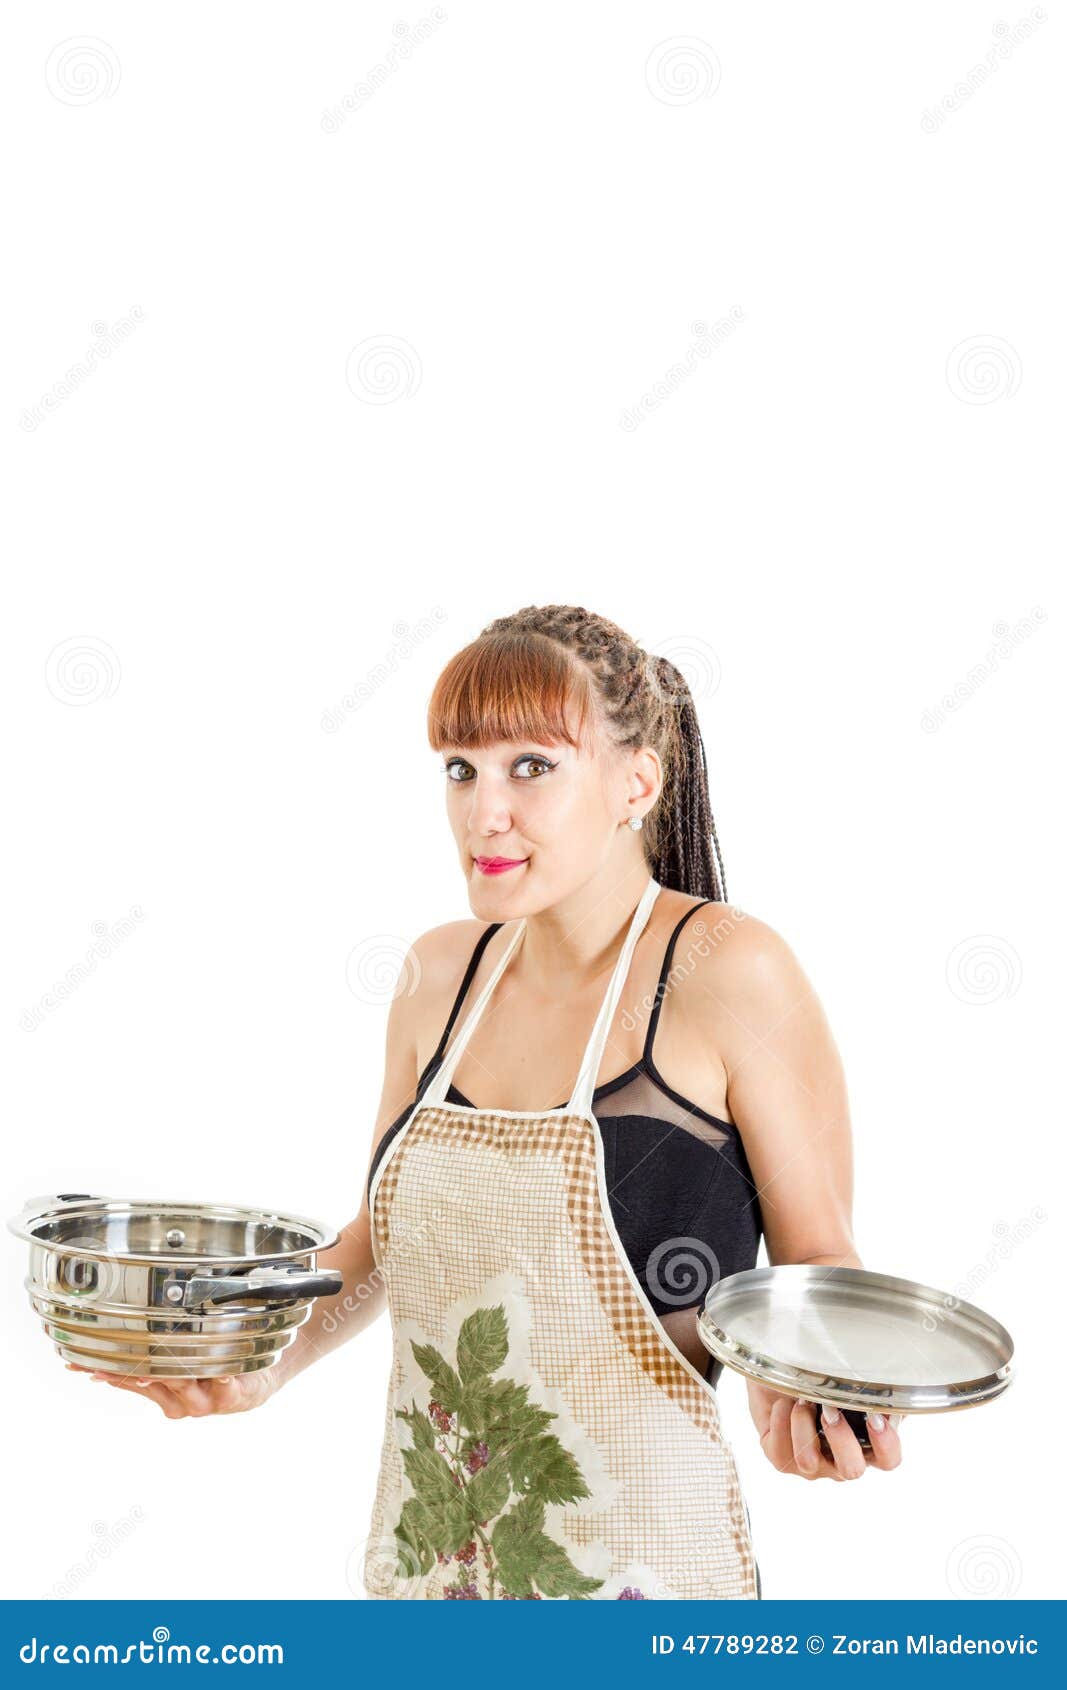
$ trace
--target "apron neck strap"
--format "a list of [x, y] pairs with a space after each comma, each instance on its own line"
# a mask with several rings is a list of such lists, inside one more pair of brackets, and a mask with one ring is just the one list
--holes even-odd
[[[648, 920], [660, 888], [659, 883], [651, 877], [636, 909], [585, 1052], [573, 1092], [564, 1112], [590, 1115], [597, 1074], [636, 943]], [[422, 1098], [421, 1107], [433, 1107], [444, 1102], [458, 1063], [499, 980], [525, 932], [527, 919], [522, 918], [499, 960]]]
[[636, 908], [599, 1013], [593, 1028], [566, 1112], [570, 1114], [591, 1115], [597, 1075], [636, 943], [648, 920], [661, 887], [654, 877], [650, 879]]

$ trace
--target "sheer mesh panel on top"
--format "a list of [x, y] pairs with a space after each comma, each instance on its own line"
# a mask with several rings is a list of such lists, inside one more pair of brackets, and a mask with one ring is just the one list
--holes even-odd
[[698, 1111], [661, 1084], [642, 1068], [636, 1074], [619, 1082], [611, 1082], [594, 1095], [592, 1110], [598, 1120], [631, 1116], [640, 1116], [656, 1122], [679, 1127], [710, 1145], [721, 1145], [731, 1137], [728, 1125], [714, 1122], [706, 1112]]

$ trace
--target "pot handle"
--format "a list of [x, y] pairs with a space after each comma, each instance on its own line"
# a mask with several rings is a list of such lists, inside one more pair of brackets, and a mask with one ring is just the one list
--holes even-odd
[[307, 1270], [295, 1265], [277, 1264], [254, 1269], [248, 1275], [218, 1277], [194, 1276], [184, 1283], [176, 1280], [164, 1289], [165, 1300], [177, 1302], [170, 1294], [172, 1287], [182, 1287], [181, 1304], [186, 1308], [237, 1301], [275, 1301], [290, 1302], [322, 1296], [336, 1295], [343, 1288], [343, 1275], [337, 1270]]

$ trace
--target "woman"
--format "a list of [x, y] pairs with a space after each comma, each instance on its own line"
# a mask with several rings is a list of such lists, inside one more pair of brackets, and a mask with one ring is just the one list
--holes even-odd
[[[413, 944], [387, 1026], [386, 1075], [361, 1211], [322, 1263], [344, 1272], [344, 1293], [317, 1308], [274, 1370], [222, 1380], [106, 1382], [150, 1396], [169, 1418], [249, 1409], [388, 1307], [395, 1332], [385, 1437], [363, 1577], [372, 1596], [462, 1598], [761, 1596], [748, 1512], [717, 1414], [718, 1371], [697, 1335], [697, 1314], [714, 1279], [754, 1266], [761, 1231], [771, 1262], [861, 1266], [851, 1235], [851, 1134], [841, 1064], [819, 1002], [787, 944], [763, 922], [729, 906], [694, 703], [681, 674], [603, 618], [576, 607], [546, 606], [498, 619], [448, 663], [429, 703], [429, 741], [442, 755], [447, 809], [474, 918], [436, 927]], [[866, 1450], [843, 1415], [825, 1411], [823, 1448], [813, 1406], [749, 1382], [749, 1406], [766, 1456], [781, 1473], [844, 1481], [900, 1462], [897, 1428], [872, 1413]]]

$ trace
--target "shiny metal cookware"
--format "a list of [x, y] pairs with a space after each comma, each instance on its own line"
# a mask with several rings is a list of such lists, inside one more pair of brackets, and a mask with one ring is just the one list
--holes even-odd
[[866, 1443], [863, 1415], [873, 1411], [913, 1414], [957, 1410], [988, 1402], [1005, 1390], [1013, 1377], [1013, 1342], [1005, 1327], [976, 1306], [923, 1284], [866, 1270], [825, 1265], [787, 1264], [742, 1271], [719, 1281], [709, 1292], [697, 1321], [700, 1337], [711, 1353], [729, 1367], [779, 1392], [842, 1408], [861, 1441]]
[[32, 1305], [63, 1359], [99, 1371], [148, 1378], [208, 1377], [253, 1372], [272, 1366], [310, 1314], [312, 1298], [338, 1295], [344, 1281], [338, 1271], [316, 1269], [316, 1252], [336, 1244], [338, 1235], [307, 1219], [232, 1205], [115, 1199], [75, 1192], [31, 1200], [7, 1226], [30, 1245], [29, 1273], [25, 1282]]

